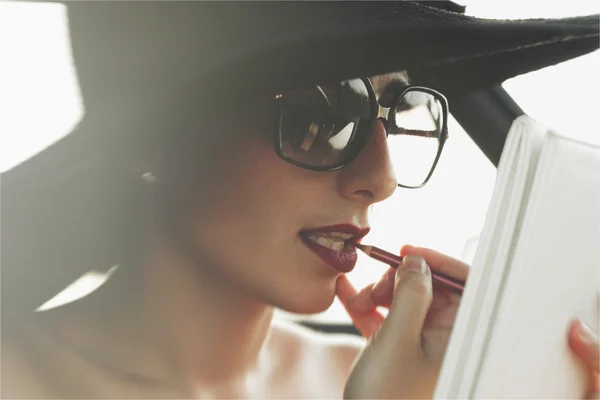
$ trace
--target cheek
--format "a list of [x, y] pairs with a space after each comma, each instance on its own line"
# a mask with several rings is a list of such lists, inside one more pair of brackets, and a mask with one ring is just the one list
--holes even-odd
[[[262, 293], [282, 291], [281, 296], [292, 293], [296, 289], [300, 291], [293, 296], [298, 299], [305, 295], [320, 302], [314, 309], [328, 305], [331, 300], [335, 274], [320, 265], [299, 239], [298, 232], [310, 224], [316, 224], [315, 215], [323, 215], [323, 211], [316, 208], [325, 206], [324, 196], [333, 186], [332, 179], [324, 174], [303, 170], [281, 160], [276, 154], [268, 141], [248, 140], [231, 152], [228, 160], [216, 166], [214, 174], [218, 179], [202, 189], [202, 195], [193, 217], [190, 221], [194, 241], [199, 250], [206, 255], [212, 265], [225, 275], [257, 290]], [[315, 291], [306, 290], [307, 285], [314, 285]]]
[[279, 159], [268, 142], [246, 140], [240, 144], [223, 159], [215, 162], [212, 181], [200, 189], [202, 193], [196, 207], [196, 212], [191, 222], [193, 232], [200, 245], [209, 243], [211, 247], [227, 255], [231, 260], [230, 264], [239, 264], [240, 260], [250, 256], [262, 258], [261, 253], [284, 247], [302, 226], [302, 214], [292, 211], [301, 208], [297, 203], [303, 200], [296, 194], [301, 191], [294, 179], [294, 171]]

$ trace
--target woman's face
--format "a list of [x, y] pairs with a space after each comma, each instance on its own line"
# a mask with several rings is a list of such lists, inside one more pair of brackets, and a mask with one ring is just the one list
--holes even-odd
[[[320, 172], [300, 168], [280, 159], [273, 147], [274, 116], [268, 109], [259, 107], [252, 115], [233, 121], [223, 121], [221, 132], [202, 132], [203, 135], [222, 135], [223, 141], [218, 139], [211, 150], [211, 170], [193, 184], [197, 189], [192, 213], [185, 218], [184, 226], [189, 245], [193, 246], [199, 268], [272, 305], [290, 312], [311, 313], [322, 311], [330, 305], [334, 297], [336, 278], [342, 273], [340, 269], [348, 268], [348, 262], [333, 261], [318, 250], [320, 245], [307, 243], [306, 231], [322, 228], [332, 232], [340, 231], [339, 224], [359, 230], [369, 228], [368, 211], [370, 206], [391, 196], [397, 186], [387, 147], [385, 130], [380, 120], [372, 126], [368, 141], [357, 157], [348, 166], [336, 171]], [[406, 84], [405, 74], [388, 74], [371, 79], [378, 98], [384, 103], [386, 90], [395, 87], [395, 94]], [[335, 241], [327, 232], [312, 237], [322, 236]], [[343, 251], [354, 251], [346, 246]]]

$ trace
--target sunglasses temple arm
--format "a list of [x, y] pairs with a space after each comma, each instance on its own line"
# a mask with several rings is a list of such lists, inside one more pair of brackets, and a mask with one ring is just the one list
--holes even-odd
[[409, 129], [397, 128], [390, 134], [394, 135], [406, 135], [422, 137], [427, 137], [435, 138], [439, 137], [437, 131], [415, 130]]

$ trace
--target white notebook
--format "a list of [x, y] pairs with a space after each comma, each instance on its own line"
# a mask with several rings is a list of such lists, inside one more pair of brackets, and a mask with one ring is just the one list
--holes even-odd
[[577, 399], [582, 397], [588, 383], [582, 364], [571, 352], [567, 343], [567, 328], [573, 317], [579, 317], [597, 332], [599, 328], [600, 258], [600, 148], [567, 138], [549, 130], [529, 117], [523, 116], [515, 120], [507, 139], [499, 165], [495, 189], [436, 389], [435, 399], [515, 399]]

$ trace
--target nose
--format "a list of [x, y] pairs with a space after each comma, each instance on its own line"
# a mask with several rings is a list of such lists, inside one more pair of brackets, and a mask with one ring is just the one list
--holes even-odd
[[379, 118], [373, 125], [366, 144], [357, 157], [348, 165], [339, 171], [337, 183], [339, 192], [346, 198], [368, 204], [368, 205], [382, 201], [390, 197], [398, 186], [391, 160], [387, 141], [385, 127]]

